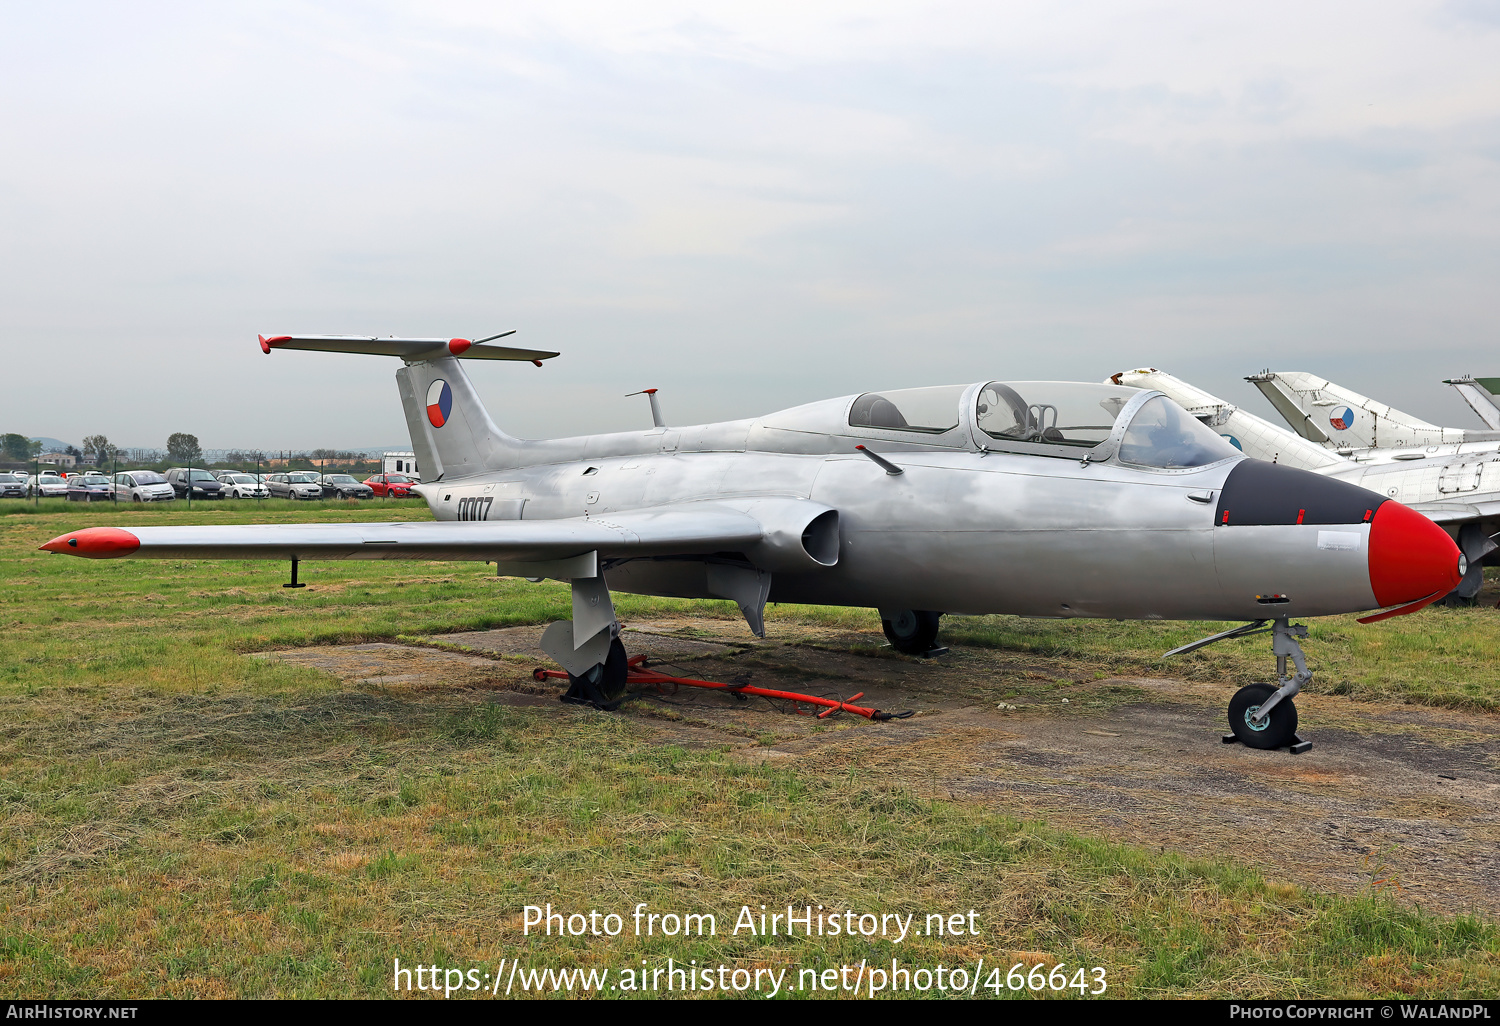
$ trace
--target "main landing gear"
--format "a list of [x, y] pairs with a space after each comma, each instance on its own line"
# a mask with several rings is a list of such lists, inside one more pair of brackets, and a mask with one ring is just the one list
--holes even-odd
[[[1292, 754], [1303, 754], [1313, 746], [1297, 734], [1298, 716], [1292, 699], [1312, 677], [1298, 639], [1307, 637], [1306, 625], [1290, 625], [1286, 617], [1271, 621], [1261, 620], [1211, 636], [1167, 652], [1164, 657], [1187, 653], [1221, 640], [1265, 633], [1272, 633], [1272, 649], [1277, 661], [1277, 684], [1254, 683], [1241, 688], [1231, 699], [1228, 710], [1231, 733], [1222, 736], [1224, 743], [1241, 743], [1249, 747], [1261, 749], [1287, 748]], [[1289, 677], [1287, 673], [1287, 660], [1292, 659], [1296, 672]]]
[[924, 656], [942, 654], [948, 650], [935, 647], [942, 614], [934, 611], [901, 609], [897, 610], [881, 609], [880, 613], [883, 632], [892, 646], [898, 651], [909, 655]]

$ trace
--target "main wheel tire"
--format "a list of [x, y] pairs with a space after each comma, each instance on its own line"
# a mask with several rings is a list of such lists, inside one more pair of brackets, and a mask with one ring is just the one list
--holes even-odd
[[611, 642], [605, 662], [581, 676], [569, 675], [570, 688], [567, 695], [583, 698], [600, 710], [611, 711], [617, 710], [627, 694], [628, 658], [622, 642], [616, 637]]
[[895, 649], [906, 654], [921, 655], [933, 649], [939, 630], [941, 613], [917, 610], [900, 610], [890, 619], [882, 619], [882, 631]]
[[1231, 729], [1239, 741], [1248, 747], [1263, 749], [1274, 749], [1288, 746], [1294, 743], [1298, 724], [1298, 715], [1292, 699], [1284, 699], [1275, 706], [1265, 720], [1258, 724], [1251, 722], [1250, 717], [1278, 688], [1271, 685], [1259, 683], [1248, 685], [1237, 692], [1229, 702], [1228, 717]]

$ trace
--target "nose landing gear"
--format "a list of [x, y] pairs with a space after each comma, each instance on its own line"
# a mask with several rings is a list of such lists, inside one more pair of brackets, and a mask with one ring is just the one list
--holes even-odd
[[[1228, 715], [1231, 733], [1223, 735], [1224, 743], [1241, 743], [1253, 748], [1266, 749], [1287, 748], [1293, 754], [1303, 754], [1313, 746], [1297, 734], [1298, 716], [1292, 699], [1312, 677], [1298, 640], [1307, 636], [1306, 625], [1290, 625], [1287, 617], [1281, 617], [1271, 622], [1260, 620], [1180, 647], [1165, 653], [1164, 657], [1190, 652], [1217, 641], [1270, 632], [1272, 636], [1272, 649], [1277, 661], [1277, 685], [1254, 683], [1241, 688], [1230, 701]], [[1287, 662], [1290, 657], [1297, 671], [1288, 677]]]

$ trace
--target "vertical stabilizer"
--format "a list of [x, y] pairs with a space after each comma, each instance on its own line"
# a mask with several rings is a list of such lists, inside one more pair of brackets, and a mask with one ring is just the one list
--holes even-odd
[[1305, 372], [1266, 372], [1246, 378], [1261, 391], [1293, 429], [1303, 436], [1328, 448], [1344, 452], [1366, 448], [1422, 446], [1465, 441], [1464, 430], [1434, 425], [1319, 377]]
[[395, 373], [412, 444], [424, 481], [453, 480], [485, 472], [515, 468], [520, 462], [520, 441], [500, 430], [490, 417], [457, 359], [449, 356], [407, 364]]
[[1500, 378], [1474, 378], [1467, 375], [1458, 379], [1446, 379], [1445, 383], [1452, 385], [1460, 394], [1480, 419], [1492, 430], [1500, 430], [1500, 397]]
[[1315, 471], [1321, 468], [1347, 464], [1338, 455], [1285, 429], [1239, 409], [1232, 404], [1155, 368], [1143, 368], [1116, 374], [1108, 379], [1111, 383], [1161, 391], [1224, 437], [1248, 456], [1301, 469]]

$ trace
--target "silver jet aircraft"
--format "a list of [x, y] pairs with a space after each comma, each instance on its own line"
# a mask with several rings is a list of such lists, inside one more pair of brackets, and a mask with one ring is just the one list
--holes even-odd
[[942, 613], [1252, 621], [1219, 637], [1271, 632], [1279, 680], [1240, 689], [1229, 705], [1233, 736], [1258, 749], [1298, 745], [1293, 697], [1310, 677], [1290, 618], [1384, 609], [1372, 619], [1409, 612], [1452, 590], [1465, 571], [1462, 555], [1442, 528], [1397, 502], [1349, 483], [1246, 457], [1160, 392], [1108, 384], [1047, 381], [989, 381], [848, 395], [751, 419], [679, 428], [658, 424], [651, 429], [550, 440], [522, 440], [500, 430], [481, 404], [460, 362], [467, 359], [542, 360], [557, 355], [456, 340], [278, 335], [261, 347], [380, 354], [401, 359], [396, 381], [435, 523], [93, 528], [63, 534], [42, 548], [85, 557], [260, 558], [292, 561], [326, 558], [495, 561], [500, 574], [571, 582], [574, 619], [549, 626], [542, 645], [571, 676], [567, 699], [613, 709], [624, 696], [627, 667], [610, 591], [733, 600], [759, 636], [766, 601], [876, 607], [889, 641], [902, 652], [923, 654], [933, 647]]

